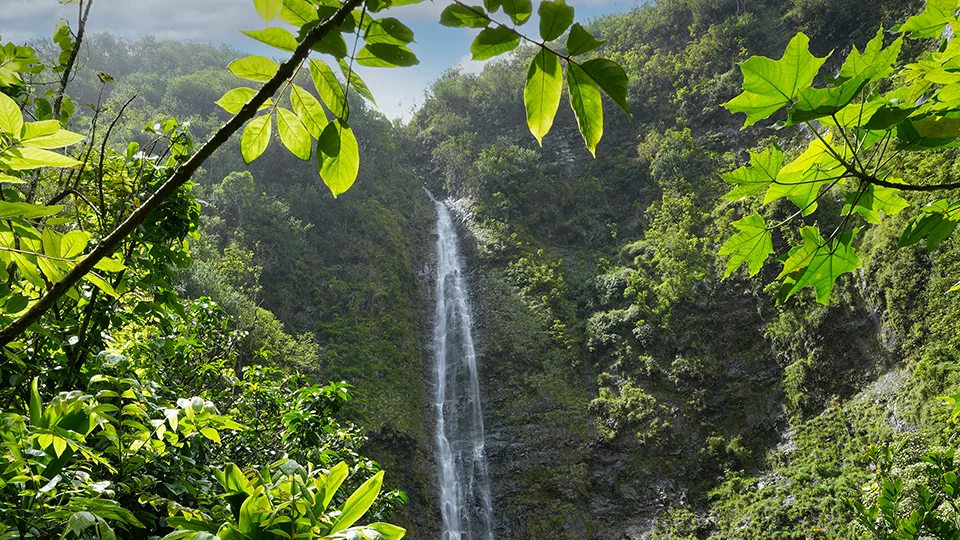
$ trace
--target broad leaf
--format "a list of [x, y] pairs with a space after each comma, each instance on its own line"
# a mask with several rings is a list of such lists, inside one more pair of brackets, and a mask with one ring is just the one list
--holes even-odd
[[290, 96], [292, 106], [300, 120], [311, 136], [318, 140], [324, 128], [328, 123], [328, 119], [321, 105], [314, 96], [304, 89], [296, 84], [292, 84]]
[[404, 538], [406, 532], [403, 528], [387, 523], [378, 522], [368, 525], [367, 527], [374, 530], [379, 533], [383, 540], [400, 540]]
[[577, 65], [568, 63], [567, 79], [569, 91], [570, 104], [578, 123], [578, 128], [588, 149], [595, 158], [596, 148], [602, 136], [603, 130], [603, 111], [600, 91], [597, 83]]
[[780, 275], [781, 278], [789, 277], [793, 283], [786, 295], [788, 298], [805, 287], [812, 286], [816, 289], [818, 302], [827, 306], [836, 281], [841, 275], [854, 271], [860, 266], [860, 262], [851, 244], [856, 231], [843, 234], [828, 245], [816, 227], [804, 227], [800, 232], [805, 244], [791, 252]]
[[0, 131], [15, 139], [19, 139], [24, 123], [22, 114], [16, 102], [5, 94], [0, 91]]
[[858, 213], [868, 222], [872, 224], [879, 224], [881, 220], [881, 212], [889, 216], [896, 215], [909, 206], [908, 202], [899, 195], [896, 189], [870, 184], [862, 193], [858, 190], [848, 193], [845, 198], [845, 204], [841, 212], [844, 216], [852, 211]]
[[63, 236], [60, 240], [61, 257], [69, 259], [74, 258], [82, 254], [85, 249], [90, 238], [90, 233], [83, 231], [70, 231]]
[[772, 234], [767, 228], [764, 219], [755, 211], [753, 214], [731, 224], [740, 231], [740, 232], [730, 238], [721, 248], [719, 252], [721, 256], [730, 255], [723, 278], [727, 278], [738, 268], [743, 264], [747, 263], [751, 278], [759, 272], [769, 255], [773, 253]]
[[310, 134], [306, 128], [295, 113], [282, 107], [277, 109], [277, 122], [278, 134], [285, 147], [295, 156], [307, 162], [310, 158], [312, 146]]
[[407, 46], [385, 43], [369, 43], [356, 54], [356, 60], [358, 64], [369, 67], [384, 67], [388, 68], [399, 67], [407, 67], [418, 65], [419, 61], [414, 53]]
[[341, 513], [335, 520], [329, 532], [331, 534], [347, 529], [363, 516], [373, 503], [379, 494], [381, 489], [384, 471], [380, 471], [361, 485], [345, 502], [341, 508]]
[[820, 188], [836, 179], [844, 173], [842, 166], [831, 153], [829, 144], [831, 139], [828, 135], [823, 138], [826, 144], [819, 139], [812, 141], [807, 150], [792, 162], [781, 169], [775, 182], [771, 185], [765, 196], [763, 204], [768, 204], [780, 198], [785, 197], [798, 206], [802, 211], [802, 215], [808, 215], [816, 210]]
[[952, 15], [958, 9], [957, 0], [927, 0], [924, 12], [908, 19], [898, 30], [903, 33], [909, 33], [914, 39], [935, 38], [940, 36], [948, 23], [956, 27], [957, 19]]
[[278, 16], [280, 20], [299, 28], [307, 24], [318, 20], [319, 19], [316, 7], [305, 0], [282, 0], [283, 6]]
[[248, 164], [260, 157], [266, 149], [269, 143], [271, 135], [271, 115], [267, 114], [256, 118], [248, 123], [243, 132], [241, 138], [241, 154], [246, 164]]
[[[28, 147], [46, 149], [55, 149], [73, 145], [78, 143], [86, 138], [84, 135], [66, 130], [60, 129], [54, 133], [46, 135], [29, 137], [31, 133], [26, 127], [32, 124], [26, 124], [24, 131], [25, 132], [21, 144]], [[59, 122], [53, 121], [55, 123], [59, 125]]]
[[733, 200], [741, 199], [759, 193], [770, 186], [777, 178], [783, 163], [783, 152], [778, 148], [772, 147], [762, 153], [750, 153], [750, 165], [722, 175], [723, 180], [736, 186], [723, 197]]
[[838, 81], [843, 82], [854, 78], [866, 72], [871, 72], [870, 81], [879, 80], [893, 73], [894, 67], [902, 49], [903, 37], [897, 39], [888, 48], [882, 48], [885, 34], [881, 27], [873, 39], [867, 44], [862, 53], [854, 46], [848, 55], [841, 69]]
[[355, 181], [359, 170], [359, 149], [357, 141], [351, 129], [339, 119], [327, 125], [318, 141], [317, 150], [318, 164], [321, 178], [335, 197], [349, 190]]
[[574, 23], [571, 28], [566, 45], [567, 51], [570, 56], [575, 56], [587, 53], [603, 45], [606, 41], [597, 40], [594, 36], [584, 29], [580, 23]]
[[330, 32], [311, 48], [312, 50], [324, 54], [329, 54], [336, 58], [345, 58], [348, 54], [348, 48], [344, 36], [338, 32]]
[[5, 169], [15, 171], [34, 169], [45, 167], [56, 167], [61, 168], [79, 166], [80, 162], [68, 156], [61, 154], [38, 148], [23, 147], [25, 148], [9, 148], [0, 154], [0, 169]]
[[324, 510], [327, 508], [334, 497], [336, 492], [347, 477], [349, 472], [348, 466], [342, 461], [330, 469], [327, 474], [322, 477], [323, 483], [318, 494], [317, 501], [323, 507], [319, 510]]
[[826, 58], [815, 58], [809, 51], [809, 39], [804, 33], [798, 33], [788, 45], [782, 58], [776, 61], [762, 56], [751, 57], [740, 66], [744, 78], [743, 93], [722, 105], [733, 113], [746, 113], [747, 117], [744, 127], [749, 126], [772, 115], [798, 96], [801, 91], [809, 87]]
[[[250, 88], [241, 87], [229, 91], [215, 103], [229, 113], [234, 115], [239, 113], [243, 106], [254, 98], [256, 91]], [[268, 99], [267, 103], [259, 108], [262, 109], [270, 105], [273, 101]]]
[[551, 41], [560, 37], [570, 26], [574, 20], [574, 8], [566, 4], [565, 0], [542, 0], [538, 9], [538, 14], [540, 18], [539, 29], [541, 38], [545, 41]]
[[632, 114], [626, 101], [628, 89], [628, 78], [622, 67], [614, 61], [603, 58], [597, 58], [584, 62], [580, 67], [596, 82], [603, 92], [607, 94], [627, 115], [632, 123]]
[[560, 104], [563, 84], [561, 65], [556, 56], [542, 49], [534, 58], [527, 73], [527, 80], [524, 90], [524, 101], [528, 126], [531, 132], [541, 145], [543, 137], [550, 131]]
[[480, 32], [471, 45], [470, 49], [473, 60], [480, 61], [494, 57], [516, 49], [520, 41], [520, 37], [518, 34], [507, 27], [501, 26], [484, 29]]
[[452, 27], [486, 28], [490, 23], [490, 19], [480, 14], [485, 14], [483, 7], [479, 6], [473, 6], [469, 9], [457, 4], [451, 4], [442, 11], [440, 17], [440, 24], [445, 26]]
[[960, 222], [960, 200], [951, 203], [944, 198], [923, 207], [920, 214], [909, 223], [899, 241], [899, 248], [914, 244], [927, 237], [926, 250], [931, 251], [950, 236]]
[[295, 51], [298, 45], [296, 37], [284, 28], [273, 27], [260, 30], [252, 30], [240, 31], [244, 34], [260, 42], [278, 49], [289, 52]]
[[21, 202], [12, 202], [0, 201], [0, 219], [16, 218], [33, 219], [53, 215], [63, 210], [63, 206], [44, 206]]
[[52, 135], [61, 130], [61, 125], [58, 121], [52, 120], [45, 120], [47, 121], [29, 122], [23, 124], [21, 140], [27, 140]]
[[505, 14], [509, 16], [515, 25], [522, 25], [529, 19], [532, 14], [532, 0], [501, 0], [501, 5]]
[[265, 23], [269, 23], [280, 15], [284, 2], [281, 0], [254, 0], [254, 4], [258, 13]]
[[274, 61], [266, 57], [260, 56], [251, 56], [236, 60], [229, 65], [228, 69], [237, 76], [245, 79], [260, 82], [265, 82], [271, 79], [279, 69], [279, 65]]
[[344, 59], [340, 59], [339, 64], [345, 80], [348, 81], [349, 86], [357, 91], [363, 98], [367, 100], [376, 107], [377, 105], [372, 93], [367, 85], [355, 70], [352, 70]]
[[395, 18], [389, 17], [372, 21], [367, 27], [364, 33], [364, 39], [367, 44], [376, 43], [384, 43], [398, 45], [406, 45], [414, 41], [414, 32], [400, 21]]
[[310, 59], [310, 66], [311, 75], [321, 100], [334, 115], [339, 118], [346, 118], [348, 114], [348, 107], [343, 89], [339, 81], [334, 73], [326, 63], [317, 59]]

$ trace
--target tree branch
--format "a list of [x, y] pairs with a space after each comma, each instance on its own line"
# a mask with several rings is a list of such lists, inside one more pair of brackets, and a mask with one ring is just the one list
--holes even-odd
[[[53, 116], [54, 120], [59, 120], [63, 100], [73, 67], [76, 61], [84, 36], [86, 22], [91, 8], [93, 4], [93, 0], [87, 0], [87, 4], [85, 9], [79, 16], [76, 40], [70, 56], [60, 81], [60, 86], [53, 107]], [[82, 2], [80, 8], [83, 9]]]
[[150, 214], [187, 182], [201, 165], [206, 160], [249, 120], [255, 116], [260, 106], [273, 96], [309, 55], [312, 47], [329, 33], [336, 30], [344, 21], [349, 13], [361, 4], [362, 0], [348, 0], [334, 15], [310, 31], [296, 49], [291, 58], [284, 62], [273, 77], [263, 85], [251, 101], [245, 104], [237, 114], [225, 124], [148, 199], [129, 216], [112, 232], [99, 243], [96, 248], [59, 281], [22, 316], [0, 331], [0, 345], [7, 345], [25, 331], [53, 306], [58, 300], [87, 274], [98, 262], [112, 254], [125, 238], [146, 221]]

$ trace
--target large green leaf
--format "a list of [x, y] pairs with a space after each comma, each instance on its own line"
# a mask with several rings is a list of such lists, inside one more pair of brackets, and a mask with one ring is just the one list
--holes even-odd
[[379, 494], [381, 489], [384, 471], [380, 471], [361, 485], [345, 502], [341, 508], [341, 513], [334, 521], [328, 534], [332, 534], [347, 529], [363, 516], [373, 503]]
[[344, 92], [337, 77], [329, 66], [321, 60], [317, 59], [310, 59], [310, 66], [311, 75], [321, 100], [334, 115], [339, 118], [346, 118], [348, 115], [348, 107]]
[[24, 123], [22, 114], [16, 102], [5, 94], [0, 91], [0, 131], [7, 134], [11, 138], [19, 140]]
[[364, 33], [364, 39], [367, 44], [374, 43], [384, 43], [398, 45], [406, 45], [414, 41], [414, 32], [400, 21], [395, 18], [389, 17], [372, 21], [367, 27]]
[[908, 207], [909, 203], [898, 194], [898, 190], [873, 184], [869, 184], [863, 191], [856, 190], [846, 194], [845, 203], [840, 215], [846, 215], [852, 211], [858, 213], [868, 222], [874, 224], [879, 224], [881, 220], [881, 212], [889, 216], [896, 215]]
[[322, 107], [315, 97], [306, 90], [296, 84], [292, 84], [290, 96], [292, 106], [294, 110], [307, 130], [314, 139], [319, 139], [324, 128], [329, 122]]
[[538, 9], [538, 14], [540, 18], [539, 29], [541, 38], [545, 41], [551, 41], [560, 37], [570, 26], [574, 20], [574, 8], [566, 4], [565, 0], [542, 0]]
[[596, 49], [605, 43], [605, 41], [598, 40], [591, 34], [578, 22], [572, 25], [566, 46], [569, 55], [574, 56], [581, 55]]
[[[235, 114], [239, 113], [243, 106], [251, 100], [257, 94], [254, 89], [244, 87], [240, 87], [229, 91], [217, 101], [214, 103], [230, 114]], [[261, 107], [261, 109], [267, 106], [272, 101], [268, 99], [268, 103]]]
[[531, 0], [502, 0], [501, 3], [504, 13], [508, 15], [515, 25], [520, 25], [525, 24], [530, 17], [531, 17], [533, 8]]
[[614, 61], [603, 58], [597, 58], [582, 63], [581, 67], [616, 104], [627, 114], [628, 118], [632, 121], [632, 114], [626, 100], [628, 89], [628, 78], [623, 68]]
[[419, 61], [414, 53], [407, 46], [387, 43], [369, 43], [356, 54], [356, 60], [358, 64], [369, 67], [384, 67], [388, 68], [399, 67], [407, 67], [418, 65]]
[[563, 82], [561, 65], [556, 56], [542, 49], [534, 58], [527, 73], [527, 80], [524, 90], [524, 101], [528, 126], [531, 132], [541, 145], [543, 137], [550, 131], [561, 100]]
[[285, 147], [295, 156], [306, 162], [310, 159], [312, 145], [311, 144], [311, 135], [295, 113], [287, 109], [281, 107], [277, 109], [277, 122], [278, 134]]
[[0, 218], [4, 219], [13, 218], [23, 218], [28, 219], [44, 217], [53, 215], [63, 210], [63, 206], [54, 205], [52, 206], [44, 206], [21, 202], [12, 202], [0, 201]]
[[350, 189], [357, 177], [359, 169], [359, 149], [357, 141], [350, 127], [338, 119], [328, 124], [324, 130], [317, 144], [317, 153], [320, 176], [332, 193], [336, 197]]
[[296, 37], [286, 29], [276, 27], [272, 27], [261, 30], [245, 30], [240, 32], [260, 42], [278, 49], [289, 52], [295, 51], [298, 45]]
[[324, 54], [328, 54], [336, 58], [345, 58], [348, 54], [348, 47], [344, 36], [339, 32], [330, 32], [323, 37], [319, 42], [312, 46], [312, 50]]
[[378, 522], [368, 525], [367, 527], [376, 531], [382, 538], [382, 540], [402, 540], [404, 537], [406, 532], [403, 528], [387, 523]]
[[85, 231], [75, 231], [67, 232], [60, 240], [61, 257], [69, 259], [74, 258], [82, 254], [86, 247], [91, 235]]
[[740, 64], [744, 79], [743, 93], [722, 105], [733, 113], [747, 113], [744, 128], [767, 118], [785, 106], [799, 95], [801, 91], [809, 87], [826, 58], [815, 58], [809, 51], [809, 39], [804, 33], [798, 33], [788, 45], [782, 58], [776, 61], [762, 56], [755, 56]]
[[765, 196], [763, 204], [768, 204], [780, 198], [785, 197], [799, 207], [804, 215], [808, 215], [817, 209], [817, 200], [820, 188], [843, 174], [843, 168], [839, 161], [832, 155], [829, 144], [831, 139], [828, 133], [823, 140], [817, 139], [811, 142], [807, 150], [792, 162], [781, 169], [775, 182], [771, 184]]
[[502, 26], [491, 28], [485, 28], [479, 33], [471, 45], [470, 49], [473, 60], [480, 61], [494, 57], [516, 49], [520, 41], [520, 36], [509, 28]]
[[[55, 149], [73, 145], [80, 142], [85, 139], [85, 136], [75, 132], [59, 129], [52, 133], [47, 134], [46, 130], [38, 131], [30, 128], [37, 124], [47, 124], [47, 122], [40, 122], [38, 123], [28, 123], [24, 125], [24, 132], [21, 144], [28, 147], [47, 149]], [[59, 122], [55, 121], [49, 121], [55, 124], [59, 127]], [[45, 133], [40, 136], [39, 133]]]
[[759, 272], [769, 255], [773, 253], [772, 234], [767, 228], [764, 219], [755, 211], [753, 214], [731, 224], [740, 231], [730, 238], [721, 248], [719, 252], [721, 256], [730, 255], [723, 278], [724, 280], [745, 262], [748, 266], [751, 278]]
[[958, 8], [958, 0], [927, 0], [925, 9], [922, 13], [910, 18], [899, 28], [899, 32], [909, 33], [914, 39], [935, 38], [940, 36], [948, 23], [955, 27], [958, 19], [952, 15]]
[[845, 61], [837, 78], [840, 82], [849, 80], [867, 72], [871, 73], [870, 78], [871, 82], [889, 76], [894, 70], [894, 66], [901, 52], [903, 41], [902, 37], [897, 39], [888, 47], [884, 48], [883, 44], [885, 33], [881, 27], [873, 39], [867, 44], [862, 53], [854, 46]]
[[267, 114], [256, 118], [248, 123], [243, 132], [241, 138], [241, 154], [246, 164], [248, 164], [260, 157], [266, 149], [269, 143], [271, 135], [271, 115]]
[[317, 498], [317, 503], [322, 505], [321, 512], [327, 508], [334, 497], [336, 492], [347, 477], [349, 472], [348, 467], [345, 462], [340, 462], [329, 470], [327, 474], [322, 477], [323, 481], [320, 491]]
[[15, 171], [35, 169], [45, 167], [55, 167], [62, 168], [79, 166], [80, 162], [68, 156], [38, 148], [25, 147], [21, 148], [9, 148], [0, 154], [0, 169], [5, 169]]
[[284, 2], [281, 0], [254, 0], [254, 4], [258, 13], [265, 23], [269, 23], [280, 15]]
[[271, 79], [279, 69], [279, 65], [274, 61], [266, 57], [260, 56], [251, 56], [236, 60], [229, 65], [228, 69], [237, 76], [245, 79], [260, 82], [265, 82]]
[[602, 136], [603, 130], [603, 111], [600, 91], [596, 82], [576, 64], [569, 63], [568, 67], [567, 76], [570, 104], [578, 123], [578, 127], [587, 148], [595, 158], [596, 148]]
[[757, 194], [767, 188], [776, 180], [782, 166], [784, 157], [780, 148], [772, 147], [762, 152], [750, 154], [750, 165], [721, 176], [728, 183], [734, 184], [734, 188], [723, 197], [727, 199], [735, 200]]
[[316, 7], [305, 0], [282, 0], [283, 5], [279, 17], [281, 20], [298, 28], [315, 21], [319, 19]]
[[804, 244], [793, 251], [784, 263], [784, 267], [780, 275], [789, 287], [786, 299], [805, 287], [812, 286], [816, 289], [818, 302], [827, 306], [836, 281], [842, 275], [856, 270], [861, 264], [851, 244], [856, 231], [846, 233], [836, 238], [829, 246], [816, 227], [805, 227], [800, 230]]
[[926, 250], [931, 251], [950, 236], [960, 222], [960, 201], [951, 202], [946, 199], [941, 199], [923, 207], [920, 214], [909, 223], [899, 241], [899, 248], [914, 244], [927, 237]]
[[453, 27], [486, 28], [491, 22], [489, 18], [481, 15], [485, 13], [483, 7], [479, 6], [470, 6], [470, 9], [458, 4], [450, 4], [441, 12], [439, 24], [446, 26]]

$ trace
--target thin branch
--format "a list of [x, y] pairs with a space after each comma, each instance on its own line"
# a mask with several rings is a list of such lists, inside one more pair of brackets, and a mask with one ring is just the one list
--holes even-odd
[[112, 232], [99, 243], [96, 248], [59, 281], [24, 314], [0, 331], [0, 345], [6, 345], [15, 339], [52, 307], [102, 259], [111, 255], [121, 243], [149, 217], [151, 213], [188, 181], [200, 166], [206, 160], [249, 120], [253, 118], [262, 104], [276, 92], [310, 54], [312, 46], [341, 25], [352, 10], [359, 6], [363, 0], [347, 0], [334, 15], [310, 31], [289, 59], [282, 64], [274, 76], [262, 86], [255, 96], [241, 108], [240, 112], [226, 123], [152, 195], [135, 210]]
[[907, 191], [924, 192], [930, 192], [944, 190], [955, 190], [960, 189], [960, 182], [947, 183], [943, 184], [936, 184], [918, 185], [901, 183], [884, 180], [872, 176], [867, 178], [867, 182], [875, 185]]
[[80, 49], [84, 36], [86, 23], [91, 8], [93, 4], [93, 0], [87, 0], [85, 11], [83, 1], [81, 0], [80, 7], [82, 11], [78, 19], [78, 26], [75, 43], [65, 69], [61, 78], [60, 85], [53, 107], [53, 116], [55, 120], [59, 120], [60, 116], [63, 99], [65, 95], [66, 88], [69, 82], [71, 73]]
[[486, 19], [502, 28], [506, 29], [520, 38], [549, 52], [556, 56], [565, 60], [569, 63], [580, 66], [578, 62], [572, 59], [569, 55], [560, 53], [550, 48], [543, 42], [539, 42], [528, 37], [518, 31], [513, 27], [500, 22], [490, 17], [486, 12], [477, 10], [472, 6], [466, 4], [459, 0], [454, 0], [454, 3], [481, 17]]
[[101, 144], [97, 179], [99, 200], [102, 213], [106, 209], [103, 186], [103, 167], [107, 144], [112, 131], [124, 113], [126, 109], [139, 94], [135, 94], [127, 100], [121, 108], [119, 112], [108, 128], [104, 136]]
[[47, 203], [47, 206], [51, 206], [56, 204], [66, 197], [68, 195], [73, 195], [81, 200], [89, 206], [94, 212], [103, 227], [102, 218], [102, 212], [88, 199], [80, 192], [73, 188], [69, 188], [57, 195]]
[[355, 59], [361, 31], [360, 28], [366, 16], [366, 5], [364, 4], [356, 31], [356, 35], [352, 53], [350, 57], [350, 62], [347, 75], [344, 101], [347, 103], [348, 101], [350, 87], [353, 74], [353, 64]]

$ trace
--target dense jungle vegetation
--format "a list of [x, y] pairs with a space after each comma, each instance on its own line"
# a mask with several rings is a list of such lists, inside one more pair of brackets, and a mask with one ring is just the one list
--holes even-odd
[[[57, 28], [52, 39], [0, 47], [0, 320], [5, 353], [0, 368], [0, 538], [438, 538], [429, 344], [435, 209], [422, 187], [445, 197], [460, 218], [474, 300], [497, 536], [502, 538], [797, 539], [801, 538], [960, 538], [960, 482], [954, 456], [960, 400], [960, 242], [951, 234], [960, 220], [956, 192], [923, 188], [958, 182], [960, 42], [951, 40], [959, 3], [951, 0], [665, 0], [577, 25], [563, 1], [544, 2], [539, 36], [553, 48], [523, 40], [484, 18], [500, 9], [516, 25], [533, 9], [522, 1], [446, 8], [441, 24], [481, 28], [474, 57], [507, 53], [475, 75], [452, 70], [433, 83], [424, 104], [406, 124], [382, 116], [351, 65], [412, 65], [406, 26], [385, 22], [391, 2], [255, 1], [259, 13], [303, 28], [290, 44], [276, 34], [251, 36], [280, 44], [285, 59], [347, 6], [337, 31], [364, 33], [364, 51], [348, 51], [324, 36], [315, 46], [343, 75], [320, 63], [280, 78], [282, 97], [210, 155], [73, 284], [57, 287], [173, 177], [238, 115], [257, 113], [255, 95], [279, 68], [229, 47], [81, 33], [78, 21]], [[8, 332], [53, 291], [61, 294], [14, 336]]]

